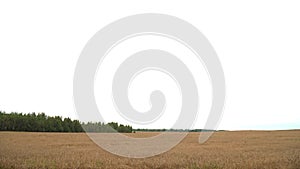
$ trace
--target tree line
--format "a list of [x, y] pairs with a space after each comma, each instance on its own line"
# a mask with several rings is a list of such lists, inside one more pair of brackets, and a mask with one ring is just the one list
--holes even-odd
[[127, 125], [120, 124], [113, 122], [106, 124], [102, 122], [94, 122], [82, 123], [78, 120], [73, 120], [69, 118], [63, 118], [59, 116], [53, 116], [55, 117], [45, 115], [45, 113], [37, 113], [39, 114], [34, 113], [24, 114], [15, 112], [7, 113], [0, 111], [0, 131], [18, 131], [41, 132], [85, 132], [83, 131], [90, 132], [116, 132], [131, 133], [133, 130], [131, 126]]
[[133, 128], [131, 126], [127, 125], [119, 124], [115, 122], [111, 122], [107, 124], [101, 122], [95, 123], [89, 122], [87, 123], [82, 123], [82, 127], [83, 127], [85, 131], [96, 132], [114, 132], [125, 133], [129, 133], [133, 132]]

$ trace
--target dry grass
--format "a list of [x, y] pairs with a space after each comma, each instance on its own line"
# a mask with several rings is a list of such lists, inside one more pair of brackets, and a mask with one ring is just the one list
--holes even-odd
[[[193, 169], [200, 168], [208, 169], [231, 168], [229, 169], [242, 168], [255, 168], [259, 169], [266, 168], [300, 168], [300, 129], [293, 131], [247, 131], [225, 132], [217, 132], [205, 144], [198, 144], [198, 133], [191, 133], [178, 145], [169, 152], [149, 158], [139, 159], [133, 159], [116, 156], [104, 151], [95, 144], [83, 133], [37, 133], [15, 132], [0, 132], [0, 168], [162, 168], [189, 168]], [[132, 133], [133, 137], [148, 137], [153, 133]]]

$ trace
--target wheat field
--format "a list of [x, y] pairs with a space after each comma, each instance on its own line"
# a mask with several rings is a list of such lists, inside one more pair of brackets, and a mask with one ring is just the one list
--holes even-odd
[[[14, 132], [0, 132], [0, 168], [146, 168], [151, 168], [162, 169], [166, 168], [215, 169], [223, 168], [228, 169], [247, 168], [256, 169], [271, 168], [269, 169], [284, 168], [296, 169], [300, 167], [300, 130], [292, 130], [288, 131], [233, 131], [215, 132], [209, 140], [203, 144], [198, 144], [198, 137], [199, 133], [191, 133], [179, 144], [168, 152], [149, 158], [136, 159], [121, 157], [111, 154], [100, 148], [94, 143], [89, 138], [85, 133], [46, 133]], [[137, 137], [150, 137], [159, 133], [132, 133], [128, 136]]]

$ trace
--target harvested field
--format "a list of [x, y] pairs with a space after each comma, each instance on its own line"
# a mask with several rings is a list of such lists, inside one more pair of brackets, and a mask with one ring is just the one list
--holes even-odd
[[[288, 131], [227, 131], [214, 133], [210, 139], [204, 144], [198, 144], [198, 137], [199, 133], [190, 133], [181, 143], [171, 150], [160, 155], [148, 158], [136, 159], [126, 158], [117, 156], [105, 151], [92, 142], [85, 133], [41, 133], [19, 132], [0, 132], [0, 168], [162, 168], [186, 168], [197, 169], [195, 168], [214, 169], [223, 168], [227, 169], [244, 168], [268, 168], [272, 169], [277, 168], [288, 168], [295, 169], [300, 168], [300, 130], [292, 130]], [[130, 136], [135, 137], [149, 137], [158, 133], [131, 133]]]

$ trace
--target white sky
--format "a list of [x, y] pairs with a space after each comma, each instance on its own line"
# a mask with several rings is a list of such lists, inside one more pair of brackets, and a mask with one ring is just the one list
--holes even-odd
[[[44, 112], [48, 115], [59, 115], [65, 117], [76, 118], [72, 92], [74, 68], [81, 51], [86, 43], [96, 32], [109, 23], [126, 16], [142, 13], [162, 13], [176, 16], [187, 21], [197, 27], [209, 40], [217, 52], [223, 66], [226, 80], [227, 96], [226, 105], [219, 128], [235, 130], [244, 129], [279, 129], [300, 128], [300, 75], [300, 1], [248, 1], [247, 3], [238, 1], [198, 1], [152, 0], [147, 2], [143, 1], [107, 1], [103, 2], [93, 1], [51, 1], [45, 2], [35, 1], [0, 1], [0, 110], [23, 112]], [[171, 125], [175, 117], [167, 113], [176, 112], [180, 100], [180, 94], [174, 82], [164, 74], [153, 71], [138, 76], [129, 91], [129, 99], [137, 110], [145, 111], [149, 108], [148, 101], [149, 92], [157, 87], [165, 92], [169, 105], [175, 105], [167, 108], [166, 115], [151, 127], [166, 127]], [[111, 98], [105, 99], [110, 93], [100, 94], [101, 86], [106, 84], [101, 82], [101, 78], [109, 79], [114, 73], [106, 70], [103, 76], [99, 72], [95, 82], [96, 97], [99, 104], [107, 102], [106, 107], [100, 107], [107, 112], [111, 110], [112, 114], [105, 114], [106, 119], [127, 123], [119, 118], [110, 107]], [[128, 42], [129, 48], [124, 51], [124, 43], [112, 56], [143, 48], [148, 46], [161, 44], [163, 49], [175, 49], [176, 44], [157, 43], [155, 37], [145, 37], [138, 42], [134, 39]], [[203, 107], [203, 116], [200, 115], [195, 128], [201, 128], [205, 119], [205, 112], [209, 106], [210, 87], [205, 79], [206, 75], [199, 75], [198, 83], [204, 84], [198, 90], [203, 91], [201, 97], [208, 98], [200, 103]], [[196, 64], [190, 64], [191, 69]], [[179, 55], [181, 49], [178, 46]], [[108, 68], [114, 67], [105, 65]], [[141, 86], [145, 89], [141, 91]]]

